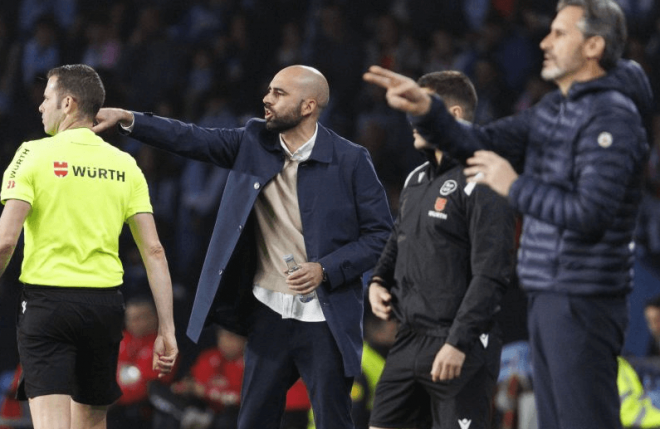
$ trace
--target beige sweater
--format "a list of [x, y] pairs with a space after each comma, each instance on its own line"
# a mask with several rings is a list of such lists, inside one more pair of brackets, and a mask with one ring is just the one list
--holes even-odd
[[256, 236], [258, 248], [257, 270], [253, 283], [267, 289], [293, 295], [286, 283], [286, 265], [282, 256], [292, 253], [297, 263], [307, 262], [307, 257], [302, 230], [302, 226], [297, 194], [297, 177], [298, 161], [291, 160], [287, 156], [282, 171], [272, 181], [267, 184], [255, 203], [255, 212], [257, 221]]

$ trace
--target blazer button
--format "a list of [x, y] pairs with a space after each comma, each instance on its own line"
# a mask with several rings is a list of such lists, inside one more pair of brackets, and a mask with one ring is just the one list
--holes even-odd
[[223, 270], [220, 270], [218, 274], [221, 275], [223, 274]]
[[253, 186], [255, 190], [259, 189], [260, 188], [260, 184], [257, 182], [255, 182]]
[[242, 225], [239, 225], [238, 228], [239, 231], [241, 231], [243, 227]]

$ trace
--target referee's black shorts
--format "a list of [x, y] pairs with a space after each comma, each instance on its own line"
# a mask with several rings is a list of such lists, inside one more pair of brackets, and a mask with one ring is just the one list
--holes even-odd
[[18, 313], [18, 349], [24, 376], [18, 392], [19, 400], [52, 394], [70, 395], [75, 402], [90, 405], [109, 405], [121, 396], [121, 390], [116, 381], [117, 361], [123, 326], [125, 309], [123, 297], [118, 288], [71, 288], [25, 285]]
[[414, 332], [404, 327], [397, 334], [395, 343], [388, 353], [384, 369], [376, 389], [373, 408], [370, 419], [370, 426], [385, 428], [413, 427], [418, 428], [451, 429], [466, 427], [473, 429], [490, 429], [490, 408], [499, 371], [501, 349], [502, 345], [498, 330], [482, 340], [478, 340], [467, 354], [459, 377], [449, 381], [433, 382], [431, 376], [432, 365], [436, 355], [446, 341], [446, 337], [433, 337]]

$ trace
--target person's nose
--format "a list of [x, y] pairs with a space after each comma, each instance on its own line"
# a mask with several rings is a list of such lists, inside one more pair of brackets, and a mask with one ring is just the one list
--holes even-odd
[[549, 34], [545, 37], [544, 37], [540, 43], [540, 47], [542, 51], [547, 52], [545, 51], [549, 50], [551, 43], [550, 44], [550, 39], [551, 35]]
[[271, 104], [272, 106], [272, 97], [271, 92], [268, 92], [263, 98], [263, 104], [267, 107], [269, 107]]

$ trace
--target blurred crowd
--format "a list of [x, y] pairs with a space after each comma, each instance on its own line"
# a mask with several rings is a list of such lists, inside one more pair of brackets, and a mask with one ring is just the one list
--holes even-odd
[[[22, 141], [44, 137], [38, 106], [42, 100], [45, 71], [65, 63], [86, 63], [100, 72], [107, 90], [106, 106], [152, 112], [209, 127], [239, 127], [249, 118], [263, 116], [262, 99], [271, 78], [278, 70], [293, 63], [315, 66], [329, 79], [331, 101], [320, 121], [341, 135], [369, 149], [377, 171], [386, 188], [393, 214], [398, 206], [398, 193], [408, 172], [423, 160], [413, 148], [411, 130], [405, 115], [386, 106], [382, 89], [362, 83], [362, 75], [369, 65], [377, 64], [416, 78], [427, 72], [452, 69], [464, 71], [474, 82], [479, 99], [475, 122], [485, 123], [531, 106], [553, 87], [539, 78], [542, 56], [538, 43], [546, 35], [555, 10], [556, 0], [96, 0], [3, 0], [0, 4], [0, 168], [5, 169]], [[102, 137], [135, 156], [149, 183], [158, 230], [167, 253], [175, 286], [177, 328], [183, 333], [227, 172], [213, 166], [168, 155], [113, 132]], [[625, 56], [642, 64], [650, 78], [656, 94], [660, 94], [660, 5], [656, 0], [618, 0], [629, 20], [629, 40]], [[648, 163], [647, 190], [639, 228], [639, 253], [651, 266], [660, 267], [660, 109], [656, 109], [653, 124], [653, 149]], [[16, 367], [14, 320], [20, 258], [16, 256], [0, 285], [0, 372]], [[128, 299], [144, 294], [148, 289], [138, 250], [126, 241], [121, 252], [125, 270], [124, 293]], [[181, 337], [182, 373], [192, 365], [200, 349]], [[215, 345], [215, 333], [208, 333], [205, 346]]]

